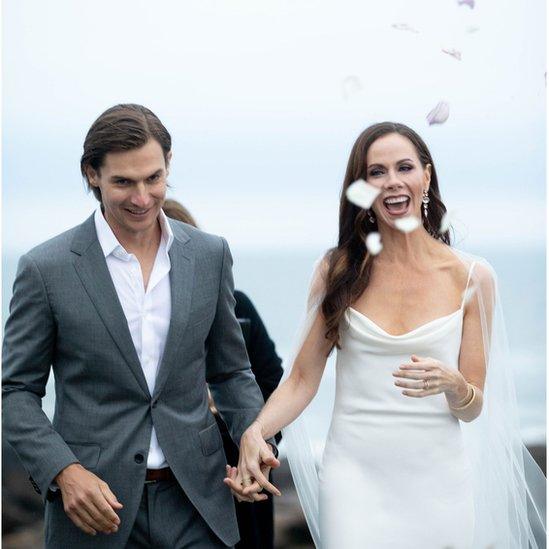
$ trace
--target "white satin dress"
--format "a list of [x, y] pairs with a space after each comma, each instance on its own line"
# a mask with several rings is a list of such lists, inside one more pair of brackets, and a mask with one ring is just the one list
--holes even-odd
[[341, 349], [337, 352], [336, 375], [336, 393], [333, 413], [320, 471], [320, 536], [323, 549], [471, 549], [474, 530], [473, 490], [470, 465], [466, 456], [459, 421], [451, 414], [444, 394], [418, 398], [405, 396], [392, 375], [402, 363], [409, 362], [411, 354], [438, 359], [446, 365], [457, 369], [462, 335], [464, 302], [459, 309], [450, 314], [430, 321], [402, 335], [390, 335], [362, 313], [350, 308], [345, 312], [346, 327], [341, 334]]

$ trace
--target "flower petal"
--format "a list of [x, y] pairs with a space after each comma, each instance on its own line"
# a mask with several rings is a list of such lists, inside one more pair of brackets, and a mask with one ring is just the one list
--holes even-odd
[[396, 23], [391, 25], [391, 26], [397, 30], [399, 30], [411, 32], [417, 34], [420, 32], [406, 23]]
[[378, 232], [372, 232], [367, 235], [365, 243], [369, 253], [373, 255], [378, 255], [383, 248], [380, 235]]
[[359, 179], [349, 186], [346, 191], [346, 196], [349, 201], [358, 206], [365, 209], [369, 209], [380, 192], [380, 189], [368, 183], [362, 179]]
[[408, 217], [399, 218], [395, 220], [396, 228], [405, 233], [409, 233], [417, 229], [421, 224], [419, 219], [415, 216], [406, 216]]
[[475, 4], [475, 0], [457, 0], [457, 2], [459, 6], [463, 5], [467, 5], [472, 9], [474, 8]]
[[450, 226], [451, 226], [452, 222], [456, 215], [456, 211], [454, 210], [449, 210], [444, 213], [441, 220], [439, 230], [438, 229], [439, 234], [442, 234], [449, 230]]
[[461, 61], [461, 52], [455, 49], [450, 49], [442, 48], [442, 52], [443, 52], [451, 56], [460, 61]]
[[347, 100], [361, 92], [363, 88], [362, 84], [360, 80], [357, 76], [353, 75], [349, 75], [342, 80], [342, 91], [344, 99]]
[[440, 101], [435, 108], [430, 111], [427, 116], [427, 120], [429, 125], [438, 124], [442, 124], [446, 122], [449, 116], [449, 104], [444, 101]]

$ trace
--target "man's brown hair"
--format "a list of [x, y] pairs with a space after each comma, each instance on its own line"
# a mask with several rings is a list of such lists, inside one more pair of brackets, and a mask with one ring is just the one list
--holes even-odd
[[152, 138], [159, 143], [163, 151], [166, 164], [168, 164], [168, 156], [171, 150], [171, 136], [159, 119], [152, 111], [145, 107], [137, 104], [119, 104], [108, 109], [97, 118], [90, 128], [85, 138], [80, 165], [82, 174], [88, 184], [88, 189], [92, 191], [97, 199], [102, 202], [100, 189], [89, 184], [86, 168], [90, 167], [99, 172], [107, 153], [126, 151], [141, 148]]

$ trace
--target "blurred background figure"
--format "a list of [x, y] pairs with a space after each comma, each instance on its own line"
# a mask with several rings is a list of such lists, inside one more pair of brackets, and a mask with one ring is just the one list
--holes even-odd
[[[277, 355], [274, 343], [270, 338], [261, 317], [246, 294], [236, 289], [234, 295], [236, 302], [235, 313], [241, 327], [252, 369], [265, 401], [269, 398], [278, 385], [283, 374], [281, 358]], [[241, 539], [235, 546], [239, 549], [272, 549], [274, 537], [274, 516], [272, 495], [268, 494], [269, 498], [264, 501], [252, 503], [235, 501], [238, 523]], [[224, 448], [228, 464], [234, 466], [238, 465], [238, 448], [231, 438], [225, 424], [215, 408], [215, 403], [210, 395], [210, 406], [222, 433]], [[174, 199], [167, 199], [164, 203], [163, 210], [168, 217], [198, 227], [197, 223], [187, 208]], [[281, 435], [279, 432], [275, 437], [276, 441], [280, 443]]]

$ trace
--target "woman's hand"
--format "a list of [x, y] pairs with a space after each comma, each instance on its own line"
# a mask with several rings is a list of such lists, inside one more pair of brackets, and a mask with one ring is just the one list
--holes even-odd
[[401, 392], [407, 396], [418, 398], [441, 393], [445, 393], [449, 404], [456, 406], [468, 397], [468, 385], [462, 374], [457, 369], [448, 367], [438, 360], [430, 358], [422, 358], [412, 354], [411, 358], [412, 362], [400, 365], [399, 370], [392, 373], [397, 379], [394, 384], [405, 389]]
[[230, 487], [232, 492], [239, 501], [260, 501], [267, 499], [268, 495], [259, 493], [264, 489], [280, 497], [280, 491], [273, 485], [268, 480], [270, 470], [279, 466], [280, 462], [275, 457], [270, 446], [263, 440], [260, 423], [254, 422], [245, 432], [241, 438], [239, 460], [237, 471], [232, 468], [227, 470], [228, 475], [224, 480], [225, 484]]

